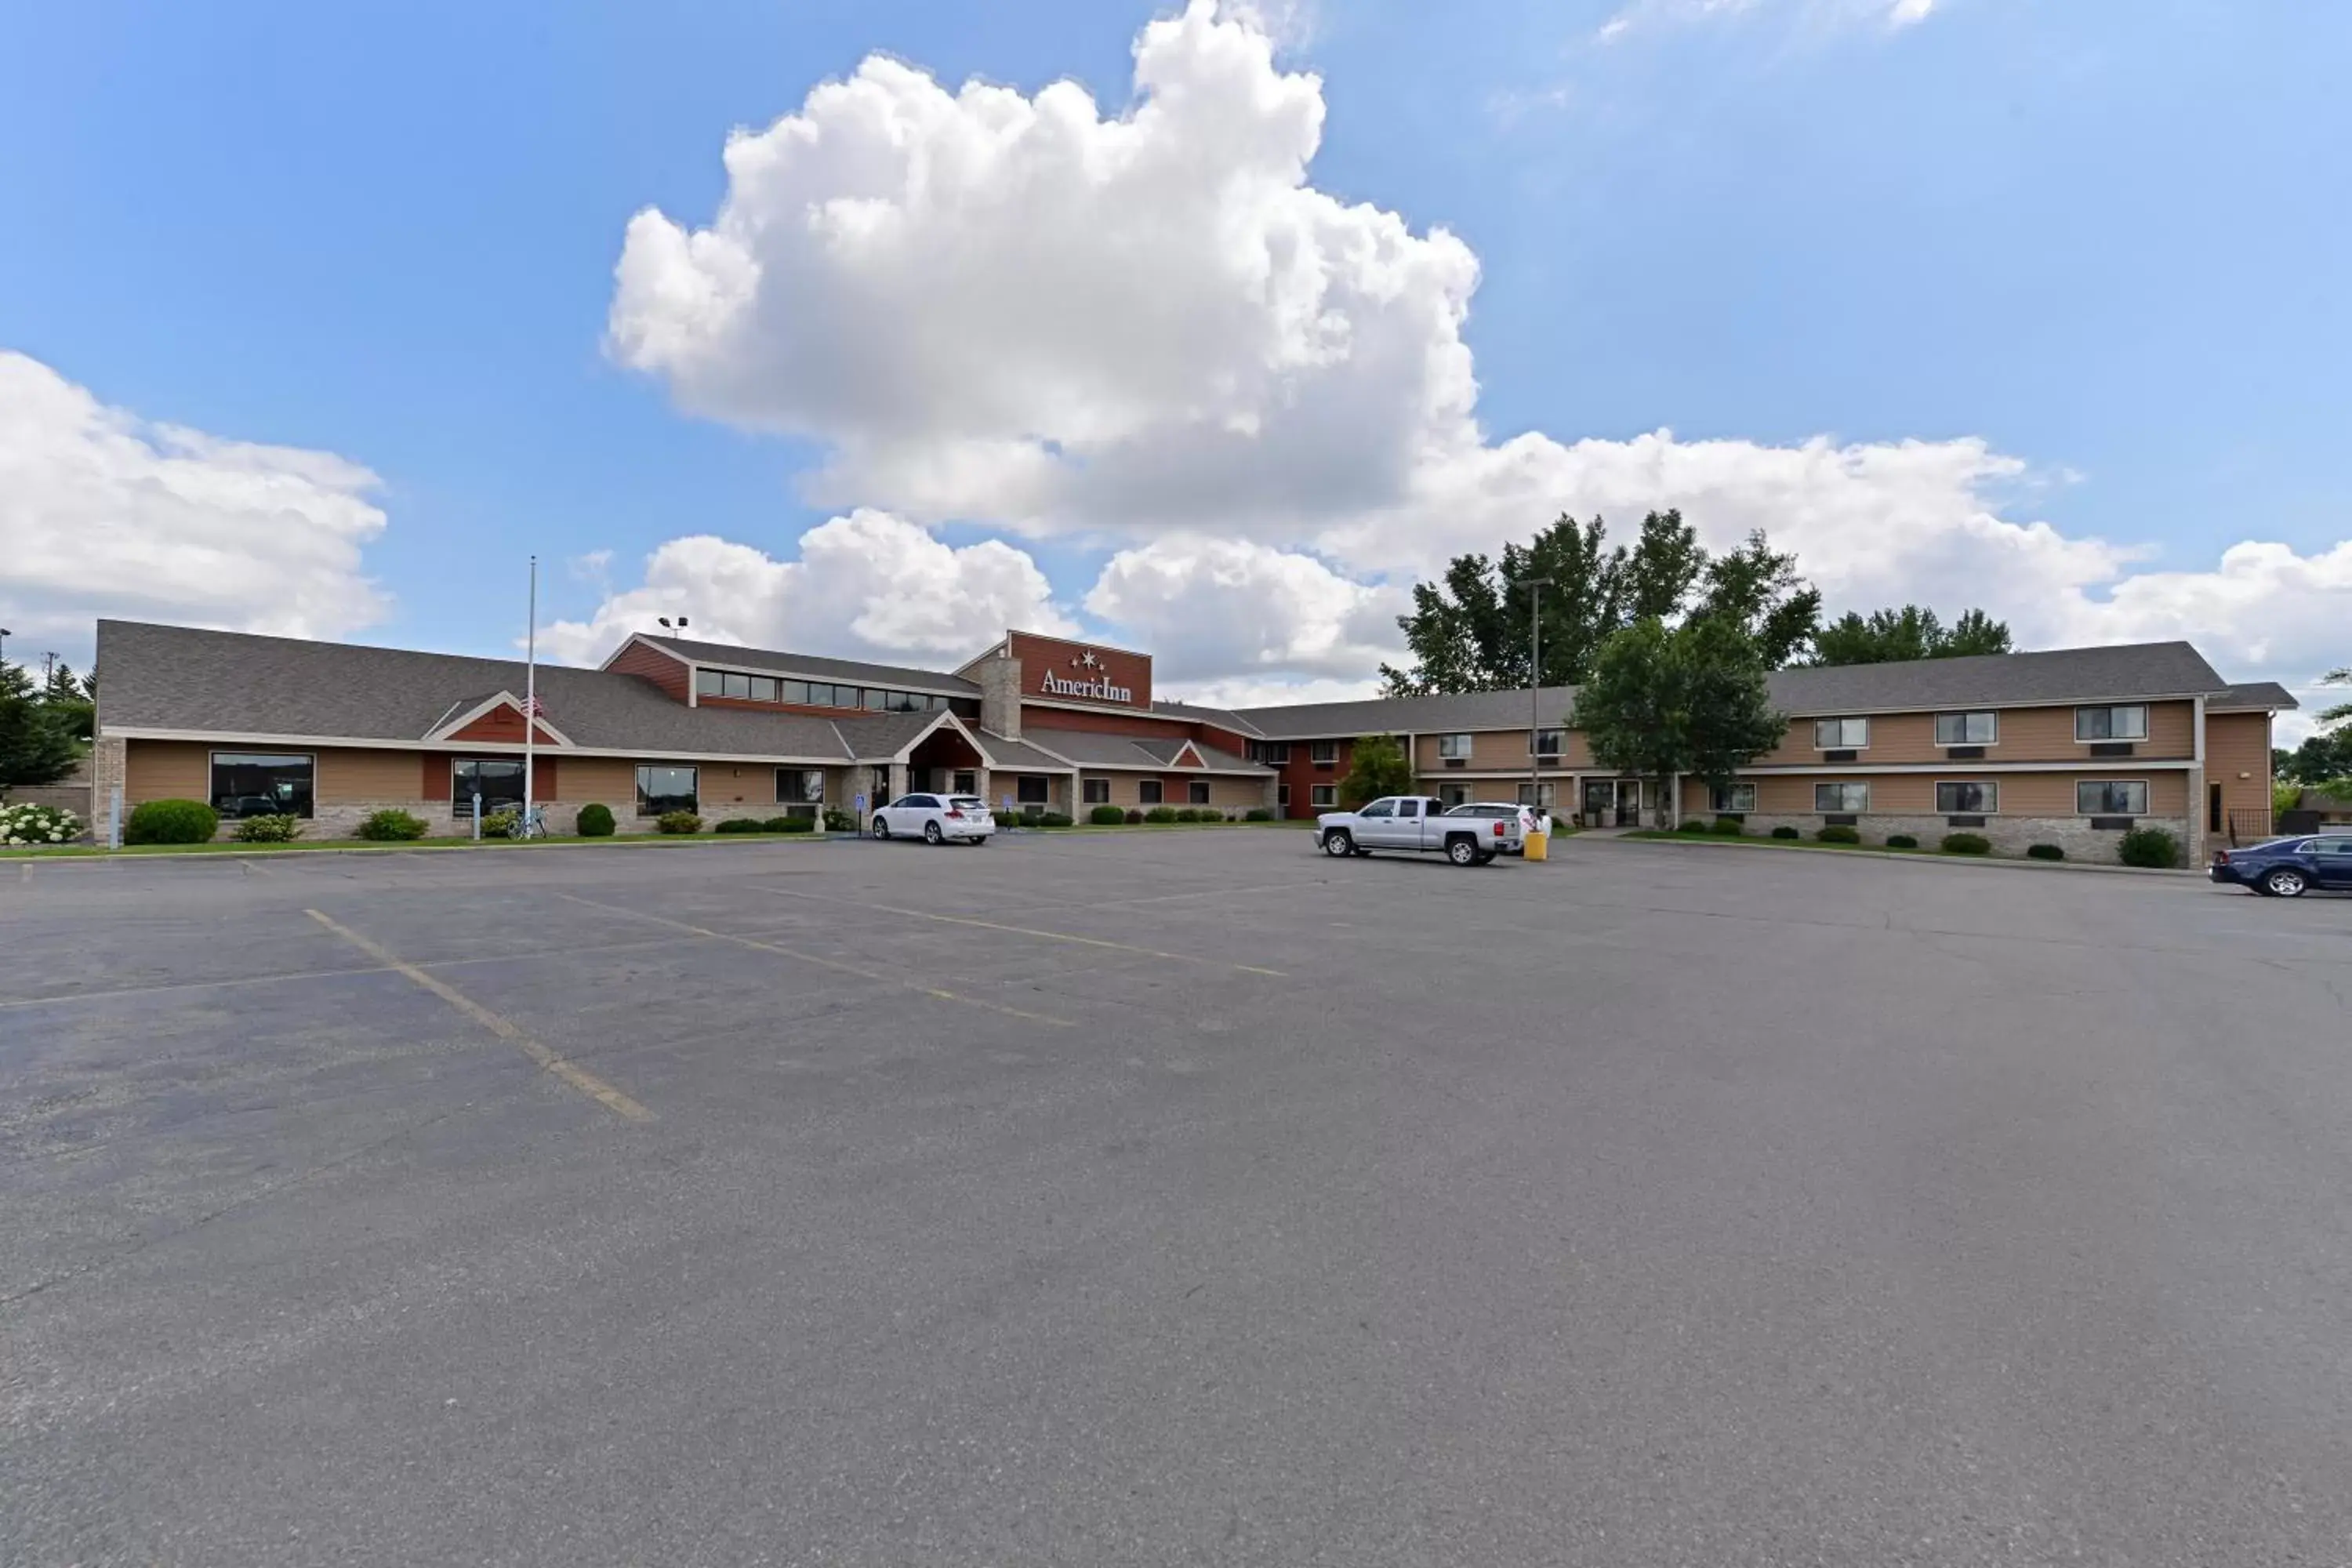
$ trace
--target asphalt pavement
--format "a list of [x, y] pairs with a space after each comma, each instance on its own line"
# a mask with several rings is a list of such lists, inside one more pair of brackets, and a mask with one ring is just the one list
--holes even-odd
[[2343, 1564], [2352, 1551], [2352, 899], [2255, 900], [2196, 882], [1626, 842], [1560, 844], [1549, 865], [1323, 859], [1302, 833], [1236, 830], [1012, 837], [982, 850], [849, 842], [0, 866], [0, 1563], [33, 1564]]

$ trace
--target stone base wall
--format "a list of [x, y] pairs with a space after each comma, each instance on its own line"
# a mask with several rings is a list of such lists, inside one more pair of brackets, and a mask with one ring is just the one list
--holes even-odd
[[[1997, 855], [2022, 857], [2031, 845], [2047, 843], [2061, 846], [2069, 859], [2098, 864], [2117, 864], [2121, 830], [2092, 829], [2086, 817], [2049, 818], [1989, 816], [1982, 828], [1953, 828], [1943, 816], [1861, 815], [1856, 825], [1865, 845], [1882, 845], [1889, 835], [1908, 834], [1924, 848], [1934, 848], [1948, 833], [1976, 832], [1990, 840]], [[1794, 826], [1806, 840], [1811, 840], [1824, 824], [1820, 815], [1748, 814], [1745, 818], [1746, 831], [1752, 836], [1769, 835], [1778, 826]], [[2180, 843], [2184, 862], [2191, 851], [2188, 820], [2144, 816], [2137, 824], [2168, 830]], [[1712, 823], [1712, 813], [1700, 813], [1698, 819]]]
[[[318, 803], [312, 816], [304, 822], [300, 838], [305, 841], [353, 838], [361, 823], [379, 810], [402, 810], [425, 821], [427, 839], [470, 838], [473, 831], [471, 816], [457, 815], [450, 803], [411, 799]], [[706, 834], [719, 821], [739, 816], [761, 821], [791, 814], [786, 806], [745, 803], [706, 808], [701, 814]], [[575, 833], [577, 814], [583, 802], [542, 802], [541, 806], [549, 834], [566, 837]], [[616, 836], [656, 833], [656, 818], [635, 816], [633, 801], [613, 805]], [[235, 821], [224, 819], [215, 837], [224, 842], [235, 838]]]

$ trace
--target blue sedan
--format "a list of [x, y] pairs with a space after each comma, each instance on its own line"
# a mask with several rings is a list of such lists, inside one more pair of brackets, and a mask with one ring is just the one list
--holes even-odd
[[2241, 885], [2254, 892], [2292, 898], [2315, 888], [2352, 891], [2352, 833], [2327, 833], [2315, 836], [2283, 838], [2251, 847], [2217, 851], [2210, 869], [2211, 881]]

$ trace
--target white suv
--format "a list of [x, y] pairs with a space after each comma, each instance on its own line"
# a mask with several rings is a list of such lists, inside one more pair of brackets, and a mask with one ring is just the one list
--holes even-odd
[[916, 793], [874, 810], [868, 831], [878, 841], [897, 837], [919, 837], [935, 846], [951, 841], [984, 845], [995, 830], [995, 823], [984, 802], [977, 796]]

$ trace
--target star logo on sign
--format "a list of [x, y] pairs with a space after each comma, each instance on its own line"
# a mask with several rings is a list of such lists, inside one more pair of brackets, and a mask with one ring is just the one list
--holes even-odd
[[1098, 668], [1098, 661], [1095, 653], [1090, 648], [1072, 662], [1089, 668]]

